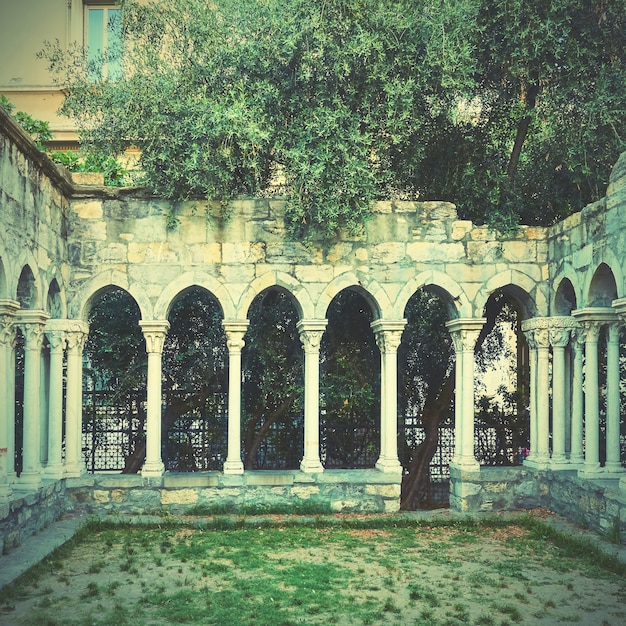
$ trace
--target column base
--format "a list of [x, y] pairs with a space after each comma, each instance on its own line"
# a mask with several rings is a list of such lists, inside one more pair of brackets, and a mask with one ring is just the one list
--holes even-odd
[[619, 485], [620, 490], [626, 492], [626, 475], [625, 475], [620, 478]]
[[528, 457], [523, 462], [523, 466], [532, 469], [540, 470], [544, 470], [549, 468], [549, 459], [536, 458]]
[[626, 470], [619, 462], [607, 462], [603, 468], [606, 473], [617, 474], [624, 473]]
[[548, 468], [553, 471], [568, 470], [574, 469], [569, 461], [564, 457], [563, 458], [551, 459], [548, 464]]
[[152, 462], [150, 463], [145, 463], [140, 472], [143, 477], [159, 477], [163, 475], [165, 471], [164, 463], [160, 462]]
[[65, 467], [61, 464], [59, 465], [51, 466], [47, 466], [43, 471], [43, 475], [47, 478], [53, 479], [57, 480], [63, 478], [65, 475]]
[[82, 476], [87, 473], [85, 467], [78, 464], [73, 465], [66, 465], [65, 468], [64, 477], [69, 478], [76, 478]]
[[244, 467], [242, 461], [238, 460], [232, 461], [226, 460], [223, 467], [223, 474], [244, 474]]
[[37, 489], [43, 485], [40, 473], [36, 472], [22, 472], [17, 481], [12, 487], [16, 490], [26, 489], [28, 490], [33, 489]]
[[584, 466], [578, 470], [578, 477], [586, 479], [595, 479], [602, 478], [605, 474], [604, 470], [599, 464], [592, 466]]
[[300, 470], [304, 473], [312, 474], [315, 473], [320, 473], [324, 471], [324, 468], [319, 458], [315, 459], [309, 459], [303, 458], [300, 465]]
[[375, 468], [380, 471], [386, 473], [397, 473], [402, 472], [402, 467], [398, 459], [392, 459], [380, 457], [376, 463]]
[[451, 469], [453, 467], [461, 471], [476, 472], [480, 472], [480, 465], [476, 459], [472, 457], [457, 457], [452, 460], [450, 464]]

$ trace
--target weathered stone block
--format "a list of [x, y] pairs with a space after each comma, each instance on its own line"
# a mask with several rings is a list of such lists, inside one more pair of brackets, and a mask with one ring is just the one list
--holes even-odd
[[198, 489], [189, 489], [165, 489], [161, 491], [161, 505], [168, 505], [175, 504], [180, 505], [190, 505], [198, 503]]

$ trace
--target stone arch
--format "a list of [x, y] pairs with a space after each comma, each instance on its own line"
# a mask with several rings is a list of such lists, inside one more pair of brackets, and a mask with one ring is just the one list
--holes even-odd
[[396, 298], [394, 305], [394, 313], [398, 319], [402, 318], [407, 305], [412, 296], [421, 288], [430, 288], [445, 301], [450, 319], [461, 317], [471, 317], [471, 304], [461, 286], [448, 275], [434, 270], [429, 270], [419, 274], [406, 283]]
[[617, 282], [612, 268], [604, 262], [599, 264], [593, 274], [586, 291], [587, 296], [585, 305], [589, 307], [610, 307], [613, 300], [617, 299]]
[[345, 289], [353, 289], [362, 295], [370, 306], [375, 320], [384, 317], [383, 312], [388, 313], [390, 317], [393, 309], [386, 293], [378, 283], [373, 280], [364, 285], [353, 272], [347, 272], [337, 277], [329, 283], [320, 296], [316, 304], [316, 317], [321, 319], [326, 317], [329, 306], [335, 296]]
[[106, 291], [110, 289], [118, 288], [129, 293], [133, 298], [139, 307], [141, 315], [141, 319], [148, 320], [153, 319], [152, 314], [152, 305], [145, 291], [136, 285], [129, 286], [126, 275], [120, 272], [114, 270], [110, 270], [97, 275], [84, 283], [81, 287], [73, 304], [72, 310], [68, 310], [68, 315], [76, 316], [79, 319], [87, 321], [94, 299]]
[[573, 310], [577, 309], [577, 304], [580, 300], [577, 296], [573, 281], [565, 275], [561, 275], [555, 282], [558, 286], [555, 292], [553, 305], [551, 310], [558, 316], [569, 316]]
[[234, 316], [235, 308], [230, 294], [224, 285], [219, 281], [210, 275], [193, 272], [189, 272], [180, 276], [176, 279], [168, 284], [161, 292], [154, 307], [154, 319], [167, 319], [172, 306], [177, 297], [193, 287], [205, 290], [213, 296], [221, 307], [224, 318], [229, 318]]
[[59, 285], [59, 284], [56, 278], [52, 278], [49, 285], [46, 300], [46, 309], [50, 314], [51, 318], [59, 319], [66, 317], [66, 305], [65, 296]]
[[[529, 276], [516, 270], [507, 270], [494, 276], [485, 283], [477, 295], [475, 302], [477, 312], [482, 313], [490, 296], [499, 290], [512, 299], [519, 305], [523, 320], [538, 316], [538, 311], [547, 311], [545, 299], [537, 289], [537, 283]], [[534, 293], [542, 299], [537, 303], [530, 294]]]
[[8, 298], [8, 289], [6, 273], [2, 254], [0, 254], [0, 299], [4, 299]]
[[19, 302], [22, 309], [36, 309], [39, 305], [39, 294], [40, 292], [36, 277], [29, 264], [23, 266], [18, 281], [16, 289], [16, 300]]
[[296, 279], [291, 275], [278, 271], [268, 271], [257, 278], [249, 284], [240, 297], [237, 307], [237, 317], [242, 319], [246, 316], [253, 301], [256, 296], [266, 289], [275, 286], [283, 289], [293, 297], [300, 319], [305, 319], [314, 317], [314, 306], [309, 294], [305, 287]]

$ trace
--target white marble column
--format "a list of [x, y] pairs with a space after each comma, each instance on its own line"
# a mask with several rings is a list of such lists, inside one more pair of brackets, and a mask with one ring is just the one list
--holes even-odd
[[15, 480], [14, 462], [15, 408], [15, 330], [14, 321], [15, 315], [19, 308], [19, 302], [3, 299], [0, 303], [0, 502], [7, 500], [11, 493], [10, 483]]
[[142, 476], [148, 477], [161, 476], [165, 470], [161, 450], [162, 412], [162, 351], [167, 332], [170, 326], [168, 320], [143, 320], [139, 323], [146, 342], [146, 350], [148, 355], [147, 374], [147, 404], [146, 427], [146, 457], [141, 472]]
[[570, 466], [566, 457], [566, 396], [569, 390], [569, 385], [566, 385], [566, 376], [565, 353], [570, 337], [570, 330], [557, 318], [551, 318], [551, 325], [549, 333], [550, 343], [552, 347], [552, 362], [553, 366], [552, 387], [552, 453], [550, 463], [551, 469], [562, 469]]
[[457, 383], [460, 377], [461, 387], [455, 389], [455, 420], [460, 420], [461, 426], [459, 433], [455, 423], [455, 449], [453, 463], [462, 470], [479, 470], [480, 466], [475, 457], [474, 448], [474, 419], [475, 409], [474, 390], [475, 386], [474, 375], [474, 350], [480, 332], [485, 322], [485, 318], [460, 318], [446, 322], [446, 326], [451, 334], [454, 342], [457, 361], [456, 367], [461, 366], [460, 375], [457, 371]]
[[241, 352], [245, 344], [243, 339], [249, 324], [249, 320], [224, 320], [223, 325], [227, 338], [227, 344], [229, 356], [229, 379], [228, 402], [228, 445], [227, 458], [223, 467], [224, 474], [242, 474], [244, 470], [241, 453]]
[[65, 331], [66, 324], [65, 320], [54, 319], [47, 322], [45, 331], [50, 347], [49, 376], [47, 454], [47, 464], [44, 471], [46, 477], [58, 479], [64, 476], [64, 469], [62, 453], [63, 433], [63, 365], [65, 349], [67, 342]]
[[[612, 306], [618, 314], [620, 319], [623, 323], [626, 318], [626, 298], [620, 298], [622, 299], [617, 299], [612, 302]], [[626, 475], [622, 475], [620, 479], [619, 485], [622, 492], [626, 492]]]
[[19, 488], [33, 489], [41, 486], [40, 439], [41, 435], [40, 428], [41, 415], [40, 409], [41, 363], [41, 352], [44, 336], [44, 326], [49, 316], [46, 312], [38, 310], [25, 310], [18, 313], [17, 320], [25, 339], [24, 354], [24, 384], [23, 417], [22, 470], [18, 483]]
[[371, 324], [381, 353], [381, 441], [380, 456], [376, 464], [376, 468], [384, 472], [401, 472], [402, 468], [398, 456], [398, 438], [397, 427], [398, 423], [397, 408], [397, 351], [400, 344], [403, 330], [406, 325], [406, 320], [377, 320]]
[[301, 471], [308, 473], [322, 472], [323, 468], [320, 458], [319, 445], [319, 356], [321, 339], [327, 324], [327, 320], [300, 320], [297, 325], [299, 336], [303, 346], [305, 356], [304, 367], [304, 452], [300, 467]]
[[584, 309], [573, 311], [572, 315], [581, 323], [585, 333], [584, 403], [585, 449], [584, 465], [579, 471], [579, 475], [586, 478], [601, 477], [605, 470], [600, 467], [599, 453], [600, 443], [599, 414], [598, 352], [598, 344], [600, 332], [603, 326], [617, 321], [617, 316], [614, 310], [608, 307], [590, 307]]
[[549, 440], [549, 341], [548, 329], [550, 322], [548, 318], [532, 318], [522, 322], [522, 328], [526, 335], [531, 352], [530, 366], [531, 392], [530, 454], [523, 464], [536, 468], [546, 468], [550, 459]]
[[607, 352], [607, 372], [606, 395], [606, 457], [605, 472], [620, 473], [625, 469], [621, 466], [620, 434], [620, 399], [619, 334], [619, 326], [616, 322], [608, 325]]
[[583, 409], [584, 403], [583, 362], [584, 340], [584, 330], [580, 327], [572, 333], [573, 365], [571, 393], [571, 425], [570, 466], [574, 466], [580, 468], [584, 463], [583, 440]]
[[65, 477], [78, 477], [86, 472], [85, 463], [82, 452], [82, 353], [88, 333], [88, 325], [80, 320], [69, 320], [66, 333], [67, 345], [67, 359], [66, 412], [65, 447]]

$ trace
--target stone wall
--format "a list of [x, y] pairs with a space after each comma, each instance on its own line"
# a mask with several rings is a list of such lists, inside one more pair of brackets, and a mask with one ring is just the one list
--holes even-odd
[[103, 514], [143, 514], [168, 512], [175, 514], [184, 514], [192, 510], [232, 512], [286, 510], [300, 511], [323, 510], [338, 512], [387, 513], [399, 510], [400, 476], [371, 470], [332, 470], [317, 474], [306, 474], [296, 471], [252, 471], [239, 475], [225, 475], [219, 472], [195, 474], [167, 474], [162, 477], [146, 478], [139, 475], [91, 475], [67, 480], [67, 490], [72, 509], [88, 513]]
[[484, 467], [474, 472], [461, 470], [451, 466], [451, 491], [450, 504], [452, 509], [467, 513], [506, 512], [533, 509], [539, 507], [547, 508], [582, 526], [607, 536], [616, 541], [626, 541], [626, 492], [619, 487], [619, 477], [602, 480], [579, 479], [576, 470], [536, 470], [523, 467]]
[[[28, 265], [34, 275], [37, 292], [37, 301], [29, 303], [29, 308], [46, 309], [49, 284], [54, 278], [62, 289], [69, 278], [69, 266], [67, 262], [67, 246], [69, 199], [72, 187], [63, 173], [44, 155], [31, 142], [12, 122], [4, 110], [0, 109], [0, 170], [0, 203], [2, 228], [0, 228], [0, 298], [17, 299], [17, 283], [23, 267]], [[65, 315], [65, 311], [56, 311], [57, 316]]]
[[11, 498], [0, 503], [0, 556], [12, 548], [23, 543], [29, 537], [58, 519], [67, 511], [70, 504], [67, 500], [64, 481], [46, 481], [42, 488], [24, 493], [14, 493]]
[[145, 319], [164, 319], [173, 298], [192, 283], [209, 289], [221, 303], [226, 318], [245, 318], [252, 298], [264, 288], [277, 284], [291, 292], [302, 309], [302, 318], [324, 318], [331, 298], [346, 286], [356, 286], [368, 291], [378, 317], [402, 319], [407, 300], [421, 286], [435, 286], [447, 299], [459, 317], [480, 317], [489, 294], [500, 286], [514, 284], [531, 296], [531, 313], [546, 309], [546, 289], [541, 283], [547, 276], [547, 245], [544, 228], [523, 227], [514, 237], [497, 240], [493, 232], [458, 218], [454, 205], [442, 202], [379, 202], [361, 237], [344, 237], [329, 244], [307, 244], [289, 239], [284, 222], [285, 201], [278, 199], [241, 200], [230, 203], [227, 219], [221, 216], [219, 207], [205, 202], [187, 202], [175, 209], [179, 224], [174, 230], [167, 229], [167, 216], [172, 209], [167, 202], [145, 197], [130, 191], [94, 189], [91, 194], [74, 194], [71, 204], [68, 244], [73, 276], [67, 291], [72, 317], [83, 317], [90, 297], [109, 282], [128, 290], [136, 298]]

